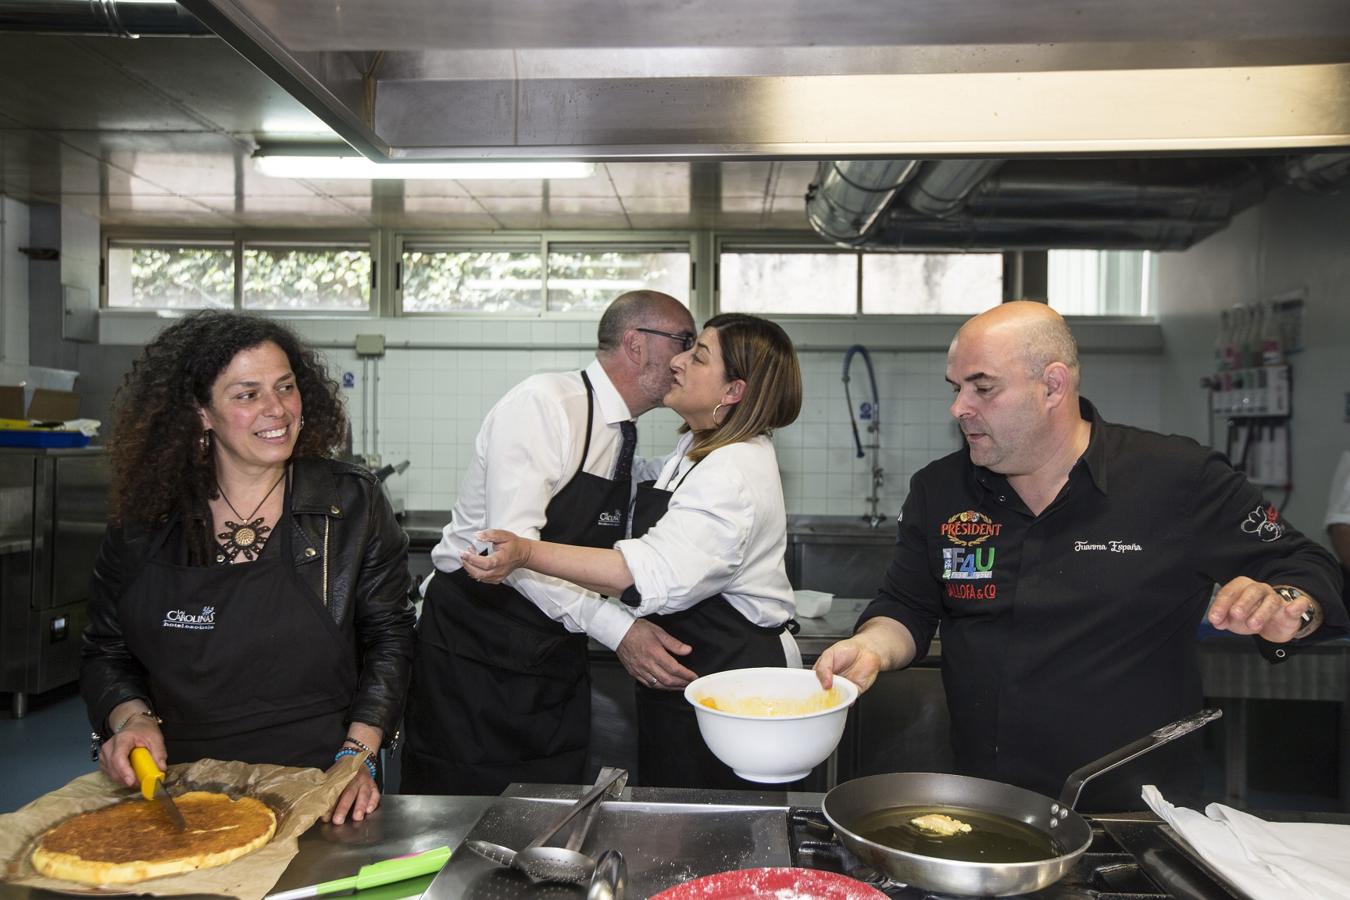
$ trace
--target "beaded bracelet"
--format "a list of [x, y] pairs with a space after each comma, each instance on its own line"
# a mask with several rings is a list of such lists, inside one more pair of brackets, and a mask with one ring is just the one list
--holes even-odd
[[[344, 748], [335, 754], [334, 760], [335, 762], [347, 756], [357, 756], [362, 752], [352, 748]], [[377, 779], [377, 771], [376, 766], [372, 758], [366, 756], [363, 761], [371, 776], [372, 780]]]
[[350, 736], [345, 738], [344, 743], [348, 743], [353, 745], [365, 753], [373, 755], [374, 751], [366, 744], [356, 738]]

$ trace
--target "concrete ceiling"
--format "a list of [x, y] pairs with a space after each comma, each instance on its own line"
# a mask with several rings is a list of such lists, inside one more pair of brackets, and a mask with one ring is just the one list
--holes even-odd
[[[1016, 92], [1047, 76], [1063, 90], [1027, 90], [1022, 100], [1051, 113], [1032, 129], [1078, 128], [1076, 149], [1031, 151], [1047, 157], [1137, 152], [1256, 153], [1350, 144], [1350, 26], [1343, 0], [1210, 0], [1189, 7], [1170, 0], [1141, 0], [1124, 16], [1116, 0], [1080, 0], [1069, 15], [1058, 0], [854, 0], [833, 7], [810, 0], [690, 0], [685, 4], [639, 0], [455, 0], [453, 17], [442, 0], [331, 3], [326, 0], [190, 0], [187, 5], [228, 36], [122, 38], [0, 32], [0, 192], [27, 202], [65, 203], [117, 228], [647, 229], [806, 230], [803, 196], [820, 158], [903, 155], [943, 128], [975, 141], [1013, 138], [1031, 116], [975, 100], [984, 124], [943, 91], [913, 92], [921, 83]], [[480, 145], [450, 148], [462, 157], [537, 155], [540, 147], [603, 161], [588, 179], [541, 181], [371, 181], [279, 179], [257, 173], [250, 158], [261, 143], [368, 139], [378, 145], [380, 117], [431, 135], [443, 120]], [[589, 104], [588, 111], [537, 120], [572, 131], [573, 145], [563, 148], [557, 131], [541, 143], [488, 147], [503, 117], [480, 119], [481, 107], [374, 103], [364, 122], [315, 100], [325, 87], [315, 79], [303, 90], [304, 66], [284, 70], [233, 24], [209, 19], [218, 7], [241, 11], [243, 3], [257, 13], [257, 31], [287, 44], [296, 61], [335, 73], [327, 87], [341, 93], [352, 79], [338, 71], [381, 57], [384, 81], [367, 87], [387, 100], [428, 74], [438, 87], [473, 90], [511, 86], [521, 98], [581, 79], [585, 82], [556, 96], [554, 106]], [[595, 142], [615, 113], [591, 86], [636, 91], [653, 120], [651, 136], [641, 136], [644, 120], [628, 117], [623, 128], [650, 144], [606, 153]], [[689, 104], [674, 104], [675, 130], [691, 115], [708, 126], [689, 147], [657, 128], [666, 100], [649, 88], [673, 80], [687, 82]], [[1254, 92], [1252, 104], [1197, 103], [1167, 92], [1211, 78], [1230, 90]], [[848, 105], [846, 126], [887, 133], [887, 139], [841, 155], [830, 117]], [[889, 103], [836, 104], [834, 90], [850, 78], [892, 97]], [[1148, 83], [1152, 103], [1111, 103], [1085, 86], [1135, 90]], [[542, 107], [517, 100], [504, 117], [521, 130]], [[718, 134], [736, 134], [743, 120], [763, 142], [718, 143]], [[1151, 143], [1147, 130], [1174, 126], [1183, 139]], [[929, 156], [963, 156], [955, 146], [928, 144]], [[1092, 106], [1091, 118], [1064, 112], [1069, 101]], [[1254, 132], [1223, 137], [1204, 129], [1248, 127]], [[768, 85], [774, 105], [755, 105]], [[789, 100], [799, 88], [814, 107]]]
[[277, 179], [255, 172], [250, 156], [262, 140], [336, 140], [336, 134], [220, 39], [153, 37], [129, 39], [0, 33], [0, 193], [23, 201], [61, 203], [95, 217], [107, 226], [197, 228], [450, 229], [805, 229], [803, 197], [815, 164], [801, 161], [688, 162], [674, 161], [599, 164], [590, 179], [545, 181], [373, 181]]

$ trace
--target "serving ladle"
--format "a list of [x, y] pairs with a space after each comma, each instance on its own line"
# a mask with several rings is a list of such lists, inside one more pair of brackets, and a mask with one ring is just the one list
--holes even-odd
[[[595, 869], [595, 860], [578, 851], [600, 809], [599, 799], [606, 793], [617, 796], [626, 784], [628, 773], [624, 769], [605, 767], [593, 787], [555, 820], [533, 841], [519, 852], [493, 842], [478, 840], [468, 841], [466, 847], [492, 862], [521, 871], [535, 882], [553, 881], [580, 884], [588, 882]], [[588, 813], [581, 826], [576, 828], [565, 847], [549, 847], [544, 845], [585, 809]]]
[[602, 852], [595, 864], [595, 871], [590, 882], [586, 900], [623, 900], [626, 884], [626, 863], [621, 851], [610, 849]]

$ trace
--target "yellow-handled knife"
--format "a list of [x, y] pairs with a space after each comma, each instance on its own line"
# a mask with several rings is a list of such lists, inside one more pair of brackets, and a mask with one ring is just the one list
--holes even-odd
[[185, 820], [163, 785], [165, 773], [158, 768], [148, 750], [142, 747], [136, 747], [131, 751], [130, 760], [134, 771], [140, 783], [143, 796], [148, 800], [156, 800], [179, 832], [187, 830]]

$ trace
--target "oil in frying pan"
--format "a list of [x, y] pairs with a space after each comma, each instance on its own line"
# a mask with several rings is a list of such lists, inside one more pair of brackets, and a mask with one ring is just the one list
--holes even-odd
[[[961, 862], [1011, 863], [1042, 861], [1059, 855], [1049, 835], [1028, 824], [995, 814], [959, 807], [904, 806], [891, 808], [873, 813], [861, 820], [856, 833], [864, 839], [901, 851]], [[929, 814], [950, 816], [971, 826], [971, 831], [948, 836], [935, 834], [912, 824], [910, 820]]]

